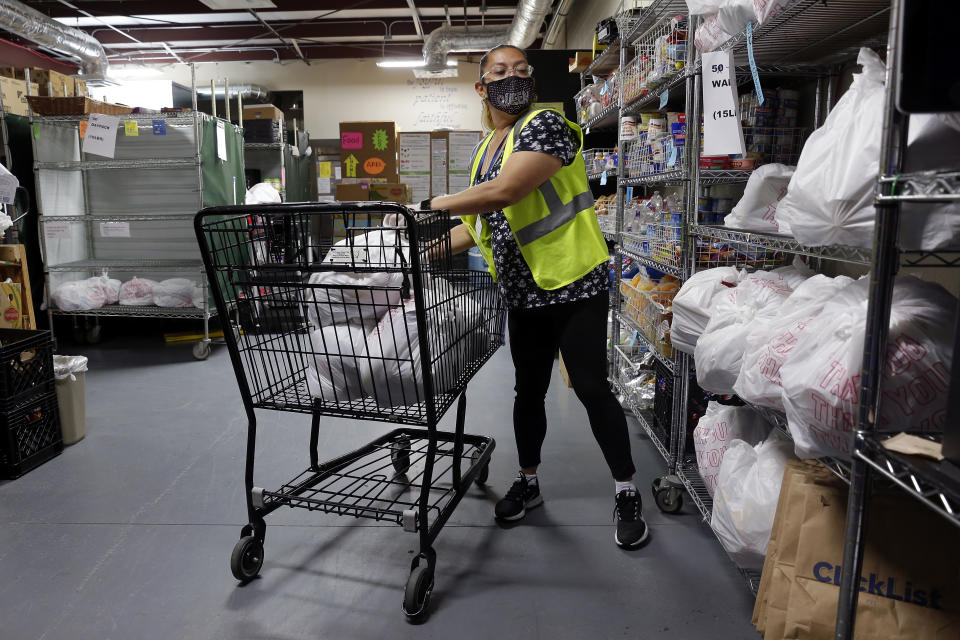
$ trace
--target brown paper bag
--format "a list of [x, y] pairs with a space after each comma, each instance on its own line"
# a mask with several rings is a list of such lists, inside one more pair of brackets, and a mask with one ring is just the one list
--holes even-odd
[[805, 507], [808, 489], [814, 485], [837, 486], [842, 483], [822, 464], [812, 461], [796, 462], [790, 486], [781, 491], [784, 511], [776, 556], [770, 570], [769, 586], [766, 595], [766, 619], [762, 630], [765, 640], [781, 640], [784, 636], [790, 590], [794, 577], [794, 568], [800, 537], [801, 527], [805, 519]]
[[[875, 494], [870, 506], [855, 637], [862, 640], [943, 640], [960, 638], [960, 549], [955, 528], [944, 519], [904, 493], [894, 490], [888, 494]], [[843, 550], [847, 492], [844, 487], [814, 485], [806, 486], [803, 522], [800, 528], [793, 579], [790, 588], [783, 639], [791, 640], [831, 640], [834, 634]]]

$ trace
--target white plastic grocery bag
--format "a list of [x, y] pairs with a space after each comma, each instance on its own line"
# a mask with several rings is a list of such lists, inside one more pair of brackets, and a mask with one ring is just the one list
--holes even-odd
[[693, 355], [696, 343], [709, 321], [713, 302], [723, 292], [735, 286], [746, 273], [733, 267], [720, 267], [697, 272], [685, 281], [673, 301], [673, 320], [671, 324], [671, 343], [677, 350]]
[[203, 301], [197, 295], [200, 289], [194, 281], [184, 278], [172, 278], [156, 283], [153, 287], [153, 294], [154, 304], [163, 307], [175, 307], [182, 308], [198, 306], [198, 301], [201, 306]]
[[789, 229], [777, 221], [775, 214], [780, 201], [785, 197], [790, 180], [794, 173], [796, 167], [775, 163], [761, 166], [751, 173], [742, 197], [732, 210], [724, 219], [724, 225], [731, 228], [768, 233], [789, 233]]
[[733, 440], [728, 447], [721, 465], [714, 499], [711, 526], [734, 562], [742, 568], [759, 570], [763, 565], [776, 511], [785, 468], [791, 457], [789, 441], [773, 435], [755, 447], [741, 440]]
[[[736, 287], [720, 295], [719, 300], [713, 306], [710, 320], [697, 342], [694, 352], [698, 384], [705, 390], [718, 394], [731, 394], [741, 368], [743, 354], [751, 324], [758, 318], [770, 317], [778, 313], [780, 304], [793, 292], [793, 288], [782, 273], [758, 271], [745, 277]], [[790, 266], [786, 274], [792, 276], [796, 269]]]
[[306, 375], [308, 389], [312, 397], [322, 398], [325, 403], [343, 402], [359, 398], [364, 396], [361, 373], [366, 363], [363, 357], [365, 353], [366, 336], [362, 326], [347, 323], [315, 330], [310, 335], [311, 362]]
[[148, 306], [154, 304], [154, 299], [153, 290], [157, 283], [156, 281], [148, 279], [134, 277], [121, 285], [119, 293], [119, 304], [126, 306]]
[[[805, 458], [826, 456], [849, 457], [857, 423], [864, 338], [869, 288], [869, 279], [862, 279], [840, 290], [798, 337], [790, 356], [781, 369], [782, 399], [798, 457]], [[952, 356], [952, 329], [957, 300], [940, 286], [911, 276], [899, 276], [894, 286], [889, 335], [883, 363], [882, 397], [877, 425], [882, 430], [941, 430], [945, 423]]]
[[692, 433], [699, 472], [710, 495], [714, 495], [720, 468], [726, 449], [733, 440], [742, 440], [752, 445], [756, 444], [768, 436], [771, 428], [764, 418], [748, 407], [723, 405], [712, 400]]
[[757, 20], [760, 24], [764, 24], [772, 17], [798, 0], [752, 0], [755, 16]]
[[52, 290], [51, 297], [57, 309], [64, 311], [93, 310], [101, 308], [107, 303], [108, 289], [99, 276], [82, 280], [64, 282]]
[[746, 339], [741, 369], [734, 386], [734, 392], [742, 399], [760, 406], [783, 410], [780, 376], [781, 369], [796, 344], [798, 337], [836, 293], [854, 281], [844, 275], [834, 278], [821, 274], [817, 274], [802, 282], [784, 302], [777, 315], [766, 320], [756, 320], [750, 328]]
[[777, 207], [776, 218], [785, 222], [796, 239], [803, 244], [816, 246], [841, 244], [863, 247], [872, 247], [872, 235], [875, 212], [873, 204], [878, 174], [884, 99], [884, 64], [873, 50], [862, 48], [857, 59], [864, 69], [854, 76], [852, 85], [836, 104], [823, 125], [812, 133], [804, 146], [786, 195]]

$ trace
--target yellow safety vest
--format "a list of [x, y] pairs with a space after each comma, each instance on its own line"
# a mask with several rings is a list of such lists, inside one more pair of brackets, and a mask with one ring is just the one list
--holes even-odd
[[[523, 256], [537, 285], [544, 290], [558, 289], [578, 280], [610, 258], [594, 209], [594, 198], [589, 187], [582, 155], [583, 136], [579, 126], [567, 120], [568, 125], [577, 132], [580, 143], [574, 162], [561, 168], [549, 179], [517, 203], [504, 208], [504, 213]], [[492, 257], [491, 231], [487, 222], [479, 215], [463, 215], [462, 219], [480, 250], [495, 281], [497, 276]], [[501, 166], [505, 166], [514, 146], [514, 140], [529, 121], [544, 110], [535, 110], [519, 119], [507, 136]], [[474, 151], [471, 174], [471, 187], [475, 184], [481, 159], [493, 136], [493, 131]]]

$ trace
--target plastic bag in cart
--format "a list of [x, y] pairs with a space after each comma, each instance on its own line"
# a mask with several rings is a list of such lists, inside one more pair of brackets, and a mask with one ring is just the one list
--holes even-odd
[[321, 398], [324, 403], [343, 402], [360, 398], [365, 395], [362, 383], [361, 372], [366, 363], [363, 358], [366, 347], [366, 335], [362, 325], [345, 324], [325, 327], [310, 333], [310, 357], [312, 361], [307, 371], [306, 378], [309, 392], [312, 397]]
[[122, 284], [119, 291], [119, 304], [125, 306], [148, 306], [154, 304], [154, 288], [158, 283], [153, 280], [134, 277], [130, 280]]
[[732, 440], [726, 451], [720, 468], [710, 524], [733, 561], [742, 568], [760, 570], [764, 561], [776, 511], [785, 467], [792, 457], [790, 442], [774, 433], [767, 439], [754, 447], [742, 440]]
[[780, 371], [797, 341], [798, 337], [823, 308], [841, 290], [854, 282], [844, 275], [833, 278], [819, 273], [799, 284], [792, 294], [786, 299], [777, 315], [765, 321], [756, 320], [748, 333], [740, 371], [733, 390], [742, 399], [760, 406], [783, 410]]
[[700, 419], [692, 434], [699, 472], [710, 495], [714, 495], [720, 469], [725, 452], [730, 443], [736, 440], [742, 440], [753, 446], [767, 437], [771, 430], [769, 423], [759, 414], [748, 407], [723, 405], [715, 401], [710, 401], [704, 414]]
[[98, 277], [88, 279], [65, 282], [53, 289], [51, 297], [57, 309], [67, 311], [92, 310], [102, 308], [107, 302], [105, 287]]
[[[861, 371], [869, 289], [869, 280], [864, 278], [840, 290], [798, 337], [790, 356], [781, 369], [782, 398], [798, 456], [805, 458], [828, 456], [849, 458], [858, 417]], [[941, 431], [945, 424], [952, 357], [954, 316], [957, 300], [942, 287], [910, 276], [896, 278], [890, 314], [890, 329], [883, 361], [880, 410], [876, 426], [882, 430]]]
[[[321, 271], [310, 274], [309, 289], [305, 295], [308, 319], [314, 327], [322, 327], [349, 322], [358, 323], [371, 328], [392, 308], [400, 303], [403, 274], [395, 271], [361, 272]], [[373, 231], [337, 242], [330, 250], [322, 264], [349, 264], [355, 266], [387, 267], [398, 268], [409, 264], [409, 245], [392, 229]]]
[[[425, 401], [420, 351], [420, 346], [425, 337], [418, 334], [415, 300], [411, 298], [402, 305], [392, 308], [367, 337], [366, 361], [362, 368], [364, 390], [382, 407], [404, 406]], [[482, 310], [476, 300], [469, 296], [456, 296], [450, 283], [440, 278], [431, 278], [424, 284], [427, 307], [433, 309], [427, 318], [430, 353], [433, 363], [432, 374], [436, 393], [443, 393], [453, 387], [470, 357], [488, 337], [482, 326]]]

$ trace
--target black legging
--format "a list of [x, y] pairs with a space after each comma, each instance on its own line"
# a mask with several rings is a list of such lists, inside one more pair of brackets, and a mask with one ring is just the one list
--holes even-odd
[[544, 402], [551, 376], [555, 355], [559, 349], [576, 395], [586, 409], [592, 430], [614, 478], [618, 480], [627, 480], [636, 472], [631, 455], [628, 431], [624, 412], [610, 388], [607, 379], [606, 333], [609, 296], [605, 293], [586, 300], [528, 309], [510, 310], [508, 316], [510, 346], [516, 374], [514, 414], [514, 428], [521, 468], [535, 467], [541, 463], [541, 448], [547, 429]]

